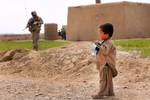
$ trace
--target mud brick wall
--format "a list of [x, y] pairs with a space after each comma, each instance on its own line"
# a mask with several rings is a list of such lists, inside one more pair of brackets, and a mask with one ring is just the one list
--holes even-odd
[[150, 27], [149, 29], [150, 23], [150, 4], [139, 3], [125, 2], [119, 2], [121, 3], [117, 3], [99, 4], [83, 6], [69, 7], [68, 10], [67, 32], [67, 39], [70, 40], [94, 40], [98, 39], [97, 30], [98, 26], [101, 24], [106, 23], [108, 22], [113, 24], [114, 26], [114, 34], [113, 39], [117, 39], [136, 38], [145, 38], [150, 37]]
[[58, 28], [57, 24], [49, 23], [48, 23], [44, 25], [44, 29], [45, 39], [48, 40], [54, 40], [58, 39], [58, 35], [57, 28]]

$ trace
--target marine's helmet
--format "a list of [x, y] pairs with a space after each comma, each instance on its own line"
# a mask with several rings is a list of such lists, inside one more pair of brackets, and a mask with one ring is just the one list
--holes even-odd
[[31, 14], [33, 16], [37, 16], [37, 15], [36, 11], [32, 11]]

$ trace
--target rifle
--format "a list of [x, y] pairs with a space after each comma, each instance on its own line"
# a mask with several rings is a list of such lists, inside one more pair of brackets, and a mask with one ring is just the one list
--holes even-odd
[[22, 31], [26, 30], [28, 27], [24, 27], [26, 28], [22, 29]]

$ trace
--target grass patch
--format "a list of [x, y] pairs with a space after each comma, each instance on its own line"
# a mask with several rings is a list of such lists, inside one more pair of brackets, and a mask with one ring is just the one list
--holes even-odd
[[[0, 51], [3, 51], [8, 50], [21, 48], [32, 49], [32, 41], [0, 41]], [[52, 41], [42, 40], [40, 41], [39, 42], [39, 49], [41, 50], [54, 47], [62, 46], [69, 43], [68, 41]]]
[[115, 45], [122, 47], [121, 48], [121, 50], [130, 51], [135, 50], [139, 52], [140, 55], [141, 53], [141, 55], [146, 57], [149, 56], [150, 56], [150, 38], [146, 39], [129, 39], [115, 40], [113, 41]]

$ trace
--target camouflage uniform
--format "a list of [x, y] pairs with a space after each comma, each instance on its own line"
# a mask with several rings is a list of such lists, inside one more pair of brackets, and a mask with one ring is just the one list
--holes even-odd
[[61, 31], [62, 39], [65, 40], [66, 40], [66, 32], [64, 28], [62, 28]]
[[38, 49], [38, 44], [39, 36], [41, 28], [41, 24], [43, 24], [43, 22], [42, 18], [41, 18], [38, 16], [37, 16], [36, 12], [33, 12], [31, 13], [33, 17], [29, 19], [29, 20], [26, 27], [30, 29], [29, 30], [32, 34], [32, 48], [37, 51]]

